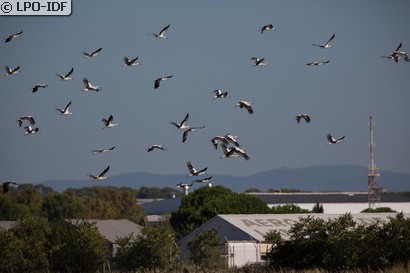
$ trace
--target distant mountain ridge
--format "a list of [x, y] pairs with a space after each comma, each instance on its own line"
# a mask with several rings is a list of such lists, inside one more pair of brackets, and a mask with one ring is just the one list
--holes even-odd
[[[257, 188], [263, 191], [270, 189], [297, 189], [307, 191], [367, 191], [367, 180], [368, 168], [355, 165], [326, 165], [324, 166], [313, 166], [298, 168], [294, 168], [284, 167], [277, 169], [261, 172], [248, 176], [242, 176], [216, 175], [209, 173], [208, 175], [212, 177], [212, 185], [221, 185], [230, 189], [236, 192], [242, 192], [250, 188]], [[122, 187], [127, 187], [138, 189], [143, 186], [148, 187], [175, 187], [177, 183], [184, 182], [190, 182], [185, 174], [154, 174], [143, 172], [136, 172], [110, 176], [107, 180], [97, 182], [90, 180], [50, 180], [38, 183], [52, 188], [56, 191], [62, 192], [68, 188], [79, 188], [100, 185]], [[410, 191], [410, 174], [397, 172], [385, 171], [380, 171], [381, 176], [378, 181], [381, 187], [391, 192], [406, 191]], [[205, 185], [197, 183], [191, 188], [194, 189]]]

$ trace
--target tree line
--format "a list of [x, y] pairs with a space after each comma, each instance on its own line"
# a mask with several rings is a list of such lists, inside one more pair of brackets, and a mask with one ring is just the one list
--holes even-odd
[[364, 272], [389, 271], [394, 267], [403, 269], [408, 273], [410, 258], [410, 219], [404, 217], [403, 213], [399, 213], [394, 217], [390, 217], [389, 221], [382, 223], [376, 223], [368, 225], [358, 224], [349, 213], [332, 220], [325, 220], [311, 217], [301, 218], [289, 231], [290, 238], [286, 240], [282, 239], [280, 233], [274, 231], [265, 235], [265, 240], [272, 244], [272, 248], [266, 256], [270, 268], [279, 269], [290, 269], [298, 271], [318, 268], [331, 272], [359, 271]]
[[178, 260], [179, 247], [176, 242], [176, 233], [166, 222], [153, 226], [148, 225], [143, 227], [141, 234], [132, 234], [117, 239], [118, 248], [115, 256], [112, 255], [112, 247], [100, 234], [94, 224], [82, 221], [48, 220], [44, 218], [28, 218], [19, 222], [9, 230], [0, 232], [0, 251], [1, 255], [0, 272], [16, 273], [21, 272], [101, 272], [104, 267], [119, 272], [189, 272], [186, 268], [194, 269], [198, 272], [305, 272], [311, 270], [318, 272], [387, 272], [395, 268], [408, 273], [410, 257], [410, 219], [399, 213], [385, 222], [366, 225], [356, 223], [350, 214], [345, 214], [336, 219], [326, 220], [312, 217], [308, 215], [299, 219], [289, 231], [290, 238], [285, 241], [277, 231], [268, 232], [265, 236], [265, 241], [273, 245], [264, 258], [266, 263], [228, 271], [225, 259], [221, 254], [221, 245], [217, 231], [212, 229], [197, 235], [187, 244], [191, 254], [189, 263]]
[[11, 188], [7, 194], [0, 194], [0, 220], [18, 220], [30, 217], [44, 217], [48, 219], [128, 219], [138, 223], [142, 223], [144, 218], [144, 213], [142, 208], [137, 204], [137, 200], [141, 198], [170, 198], [173, 196], [182, 196], [181, 192], [169, 187], [162, 188], [162, 189], [154, 187], [142, 187], [137, 190], [126, 187], [118, 188], [109, 186], [105, 187], [101, 186], [88, 187], [77, 189], [68, 189], [61, 193], [53, 191], [52, 188], [41, 185], [22, 184], [17, 188]]
[[[0, 265], [0, 272], [95, 272], [105, 264], [124, 272], [165, 270], [170, 271], [179, 271], [186, 265], [178, 259], [179, 248], [176, 241], [209, 220], [217, 214], [250, 214], [323, 212], [323, 207], [318, 203], [309, 211], [292, 204], [269, 208], [266, 202], [254, 196], [235, 192], [221, 186], [212, 187], [201, 187], [182, 199], [180, 208], [171, 215], [170, 219], [155, 226], [145, 225], [143, 209], [136, 202], [138, 191], [129, 188], [99, 187], [66, 190], [62, 193], [55, 192], [50, 188], [39, 185], [21, 185], [20, 187], [11, 189], [9, 193], [0, 195], [0, 220], [19, 220], [17, 224], [7, 231], [0, 231], [0, 251], [2, 258]], [[284, 240], [275, 232], [267, 234], [265, 239], [274, 246], [266, 256], [266, 263], [262, 272], [280, 269], [301, 270], [315, 268], [333, 271], [360, 270], [387, 270], [396, 265], [407, 266], [410, 256], [410, 221], [399, 214], [388, 223], [366, 226], [356, 224], [348, 214], [336, 220], [326, 221], [309, 217], [303, 218], [290, 231], [290, 240]], [[225, 269], [226, 264], [220, 256], [220, 244], [216, 231], [211, 230], [194, 238], [188, 245], [192, 254], [190, 264], [202, 271], [220, 271]], [[93, 223], [69, 222], [65, 219], [90, 219], [115, 219], [126, 218], [143, 225], [142, 234], [133, 234], [117, 240], [119, 248], [114, 258], [109, 243], [100, 234]], [[141, 192], [149, 192], [148, 188]]]

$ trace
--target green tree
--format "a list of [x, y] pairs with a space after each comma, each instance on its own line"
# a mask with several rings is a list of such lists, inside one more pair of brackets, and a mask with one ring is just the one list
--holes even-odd
[[47, 240], [50, 230], [46, 219], [34, 218], [29, 218], [20, 222], [7, 231], [0, 232], [0, 251], [1, 255], [0, 272], [46, 272], [50, 270], [48, 255], [48, 240]]
[[125, 218], [133, 221], [137, 223], [143, 223], [144, 215], [142, 207], [137, 204], [136, 191], [130, 188], [125, 187], [123, 188], [94, 186], [94, 187], [75, 189], [69, 189], [64, 192], [65, 193], [72, 196], [76, 196], [81, 201], [85, 208], [83, 214], [83, 218], [94, 219], [118, 219]]
[[361, 225], [357, 226], [356, 232], [360, 238], [359, 240], [354, 242], [358, 245], [359, 252], [358, 259], [359, 267], [365, 272], [377, 271], [389, 268], [392, 265], [388, 258], [386, 244], [386, 236], [381, 232], [381, 228], [379, 223], [375, 223], [367, 226]]
[[30, 213], [30, 208], [26, 205], [17, 203], [17, 202], [14, 197], [8, 195], [2, 194], [0, 194], [0, 220], [4, 221], [5, 220], [12, 221], [25, 218], [26, 217], [30, 216], [31, 212]]
[[144, 211], [142, 207], [137, 204], [137, 201], [135, 191], [129, 188], [122, 188], [120, 189], [121, 195], [121, 201], [119, 209], [119, 218], [125, 218], [140, 224], [143, 224], [144, 220]]
[[45, 213], [49, 220], [56, 219], [73, 219], [82, 218], [84, 214], [85, 207], [81, 201], [75, 196], [70, 194], [64, 193], [51, 193], [44, 198], [42, 209]]
[[361, 211], [361, 213], [379, 213], [394, 212], [394, 213], [397, 212], [393, 210], [389, 207], [380, 207], [376, 208], [368, 208]]
[[246, 190], [245, 189], [244, 193], [250, 193], [257, 192], [258, 193], [263, 192], [258, 188], [250, 188]]
[[160, 270], [171, 269], [176, 266], [176, 259], [175, 259], [178, 249], [175, 242], [173, 230], [171, 228], [164, 225], [158, 226], [145, 226], [141, 234], [134, 236], [128, 236], [124, 238], [120, 238], [117, 242], [120, 246], [114, 260], [119, 268], [123, 270], [132, 271], [148, 269], [149, 270]]
[[110, 250], [108, 242], [99, 232], [94, 223], [90, 223], [80, 220], [76, 222], [72, 223], [62, 220], [50, 222], [51, 231], [49, 239], [51, 272], [96, 272], [103, 264], [109, 260], [110, 254]]
[[161, 189], [157, 187], [147, 187], [143, 186], [142, 188], [141, 186], [137, 192], [137, 197], [142, 199], [153, 198], [159, 198], [166, 199], [171, 198], [174, 196], [182, 196], [183, 194], [182, 192], [170, 187], [165, 187]]
[[96, 272], [101, 265], [108, 260], [110, 252], [107, 242], [99, 233], [95, 225], [82, 222], [72, 224], [63, 220], [48, 222], [46, 218], [28, 218], [19, 222], [9, 230], [0, 232], [0, 251], [1, 255], [0, 272], [79, 272]]
[[392, 264], [397, 264], [401, 265], [408, 271], [408, 267], [410, 259], [410, 218], [405, 218], [403, 213], [398, 213], [394, 218], [390, 218], [390, 221], [384, 224], [382, 228], [382, 232], [385, 238], [385, 253], [388, 253], [388, 260], [392, 262]]
[[320, 204], [318, 200], [312, 209], [312, 213], [324, 213], [323, 205]]
[[268, 244], [270, 244], [270, 248], [265, 251], [267, 252], [262, 259], [269, 260], [270, 257], [269, 252], [270, 252], [280, 244], [283, 240], [281, 236], [279, 231], [275, 230], [273, 230], [268, 232], [263, 236], [264, 238], [264, 242]]
[[256, 197], [247, 194], [239, 193], [235, 193], [225, 187], [219, 186], [214, 187], [201, 187], [188, 195], [182, 199], [180, 207], [178, 211], [172, 213], [170, 220], [172, 226], [179, 236], [183, 236], [186, 235], [218, 214], [260, 214], [269, 213], [270, 211], [267, 203]]
[[40, 217], [44, 216], [43, 215], [41, 210], [44, 196], [36, 189], [36, 187], [30, 184], [24, 184], [19, 186], [18, 190], [15, 192], [16, 202], [20, 204], [26, 205], [30, 210], [30, 212], [31, 216]]
[[331, 272], [341, 272], [361, 270], [365, 272], [390, 270], [394, 266], [402, 265], [407, 273], [410, 260], [410, 218], [404, 218], [404, 214], [398, 214], [385, 223], [374, 223], [370, 225], [357, 224], [349, 213], [332, 220], [325, 220], [311, 217], [301, 218], [289, 231], [290, 239], [285, 241], [279, 241], [268, 255], [271, 265], [276, 268], [288, 268], [293, 270], [322, 269]]
[[200, 235], [197, 234], [189, 243], [188, 241], [188, 247], [191, 253], [190, 260], [199, 268], [204, 271], [217, 271], [222, 269], [226, 267], [226, 263], [221, 255], [221, 249], [220, 242], [217, 231], [214, 229], [209, 229], [204, 232]]
[[269, 210], [271, 210], [270, 213], [277, 214], [296, 214], [305, 213], [309, 213], [310, 211], [306, 209], [302, 209], [302, 208], [295, 204], [285, 204], [287, 205], [282, 205], [274, 206]]
[[346, 214], [332, 220], [328, 220], [325, 224], [327, 236], [326, 241], [326, 246], [323, 250], [323, 263], [321, 267], [328, 270], [332, 270], [337, 269], [343, 271], [347, 271], [355, 269], [359, 267], [359, 247], [357, 243], [362, 238], [362, 233], [358, 232], [358, 225], [350, 214]]

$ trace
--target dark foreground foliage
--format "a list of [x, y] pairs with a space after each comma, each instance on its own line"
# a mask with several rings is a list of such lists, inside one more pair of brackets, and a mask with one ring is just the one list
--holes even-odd
[[49, 222], [43, 218], [31, 218], [20, 222], [14, 226], [9, 230], [0, 232], [0, 251], [1, 255], [0, 272], [16, 273], [25, 272], [80, 272], [85, 273], [90, 272], [96, 272], [104, 263], [108, 261], [110, 253], [107, 242], [99, 233], [95, 225], [84, 222], [80, 223], [71, 223], [64, 221], [57, 221]]
[[401, 267], [407, 272], [410, 259], [410, 220], [400, 213], [386, 223], [366, 225], [357, 224], [349, 213], [334, 220], [316, 219], [312, 217], [302, 219], [292, 227], [289, 233], [291, 238], [284, 240], [279, 236], [270, 235], [271, 241], [274, 245], [267, 257], [273, 269], [303, 270], [318, 269], [335, 272], [342, 272], [358, 270], [365, 272], [382, 270], [383, 271], [390, 270], [394, 267]]

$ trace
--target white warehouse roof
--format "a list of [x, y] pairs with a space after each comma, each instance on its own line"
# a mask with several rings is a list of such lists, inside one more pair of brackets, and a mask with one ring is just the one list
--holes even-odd
[[[224, 214], [219, 214], [197, 229], [185, 237], [181, 239], [180, 243], [183, 245], [193, 239], [196, 234], [200, 234], [209, 229], [216, 229], [222, 241], [262, 241], [265, 234], [270, 231], [275, 230], [279, 231], [283, 238], [287, 238], [289, 229], [301, 218], [305, 218], [310, 215], [316, 218], [321, 218], [325, 220], [337, 218], [344, 214]], [[385, 222], [389, 220], [389, 217], [394, 217], [397, 213], [362, 213], [360, 214], [352, 214], [353, 219], [360, 224], [373, 224], [379, 222]], [[405, 213], [404, 216], [410, 218], [410, 214]]]

